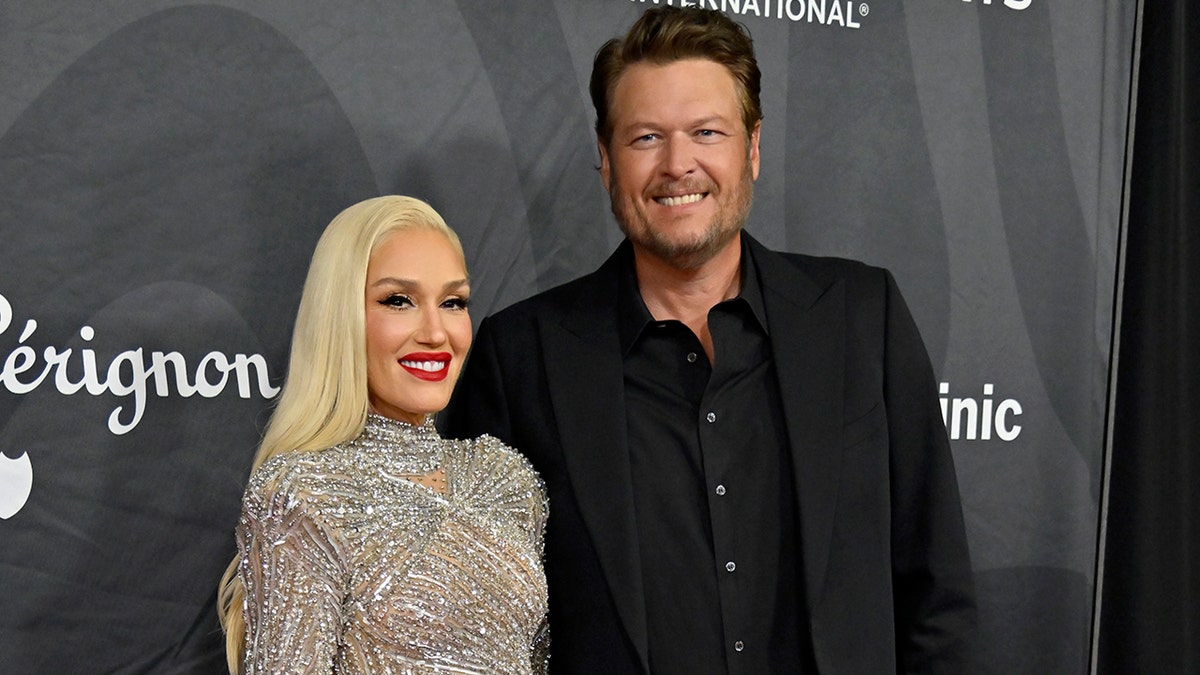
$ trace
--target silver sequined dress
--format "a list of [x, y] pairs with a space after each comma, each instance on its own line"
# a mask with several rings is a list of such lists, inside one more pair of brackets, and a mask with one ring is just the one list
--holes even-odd
[[[286, 453], [270, 459], [251, 476], [237, 530], [241, 578], [246, 590], [246, 673], [528, 673], [545, 671], [549, 643], [546, 585], [541, 559], [546, 506], [544, 485], [524, 458], [491, 436], [471, 441], [443, 441], [431, 425], [415, 426], [371, 414], [363, 433], [351, 442], [324, 451]], [[445, 493], [410, 480], [441, 468], [446, 477]]]

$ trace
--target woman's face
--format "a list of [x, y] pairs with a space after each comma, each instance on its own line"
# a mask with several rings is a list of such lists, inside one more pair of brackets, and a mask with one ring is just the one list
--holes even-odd
[[446, 406], [472, 341], [472, 328], [468, 310], [469, 286], [464, 265], [456, 250], [441, 232], [413, 228], [390, 234], [371, 256], [368, 266], [365, 293], [365, 316], [368, 392], [368, 400], [372, 411], [388, 417], [416, 424]]

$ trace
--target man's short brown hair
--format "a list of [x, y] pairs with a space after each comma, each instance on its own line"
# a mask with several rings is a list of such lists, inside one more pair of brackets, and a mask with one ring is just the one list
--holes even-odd
[[627, 67], [639, 62], [648, 62], [661, 65], [684, 59], [698, 58], [714, 61], [726, 67], [734, 78], [739, 92], [739, 105], [748, 134], [762, 118], [760, 99], [761, 74], [754, 55], [752, 41], [746, 28], [719, 11], [694, 7], [685, 8], [664, 6], [648, 9], [624, 37], [611, 39], [599, 49], [594, 60], [589, 89], [596, 114], [595, 128], [598, 137], [605, 146], [609, 144], [613, 129], [609, 114], [609, 103], [616, 83]]

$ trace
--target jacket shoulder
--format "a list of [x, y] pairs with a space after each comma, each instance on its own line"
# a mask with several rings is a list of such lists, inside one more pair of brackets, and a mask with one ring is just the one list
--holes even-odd
[[781, 257], [789, 264], [816, 278], [833, 280], [840, 279], [876, 278], [887, 273], [884, 268], [858, 260], [834, 256], [819, 256], [804, 254], [772, 251], [773, 254]]
[[[484, 321], [492, 328], [526, 326], [536, 321], [554, 320], [564, 316], [589, 299], [595, 299], [605, 293], [609, 275], [605, 270], [601, 269], [520, 300], [486, 317]], [[615, 293], [615, 282], [613, 288], [607, 293]]]
[[840, 285], [851, 299], [885, 295], [896, 284], [888, 269], [857, 260], [833, 256], [818, 256], [806, 254], [771, 251], [767, 250], [755, 257], [760, 270], [760, 277], [767, 286], [773, 286], [781, 292], [804, 291], [811, 292], [813, 298], [822, 296], [833, 287]]

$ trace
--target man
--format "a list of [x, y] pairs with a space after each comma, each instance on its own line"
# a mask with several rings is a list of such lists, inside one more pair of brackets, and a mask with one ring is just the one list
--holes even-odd
[[746, 31], [717, 11], [660, 7], [647, 11], [623, 40], [612, 40], [597, 53], [591, 80], [602, 180], [626, 240], [599, 270], [486, 318], [444, 423], [451, 435], [494, 434], [524, 452], [547, 482], [551, 506], [546, 545], [554, 667], [558, 673], [819, 673], [958, 672], [974, 612], [970, 569], [955, 475], [927, 353], [890, 273], [858, 263], [769, 252], [743, 231], [759, 169], [759, 72]]

